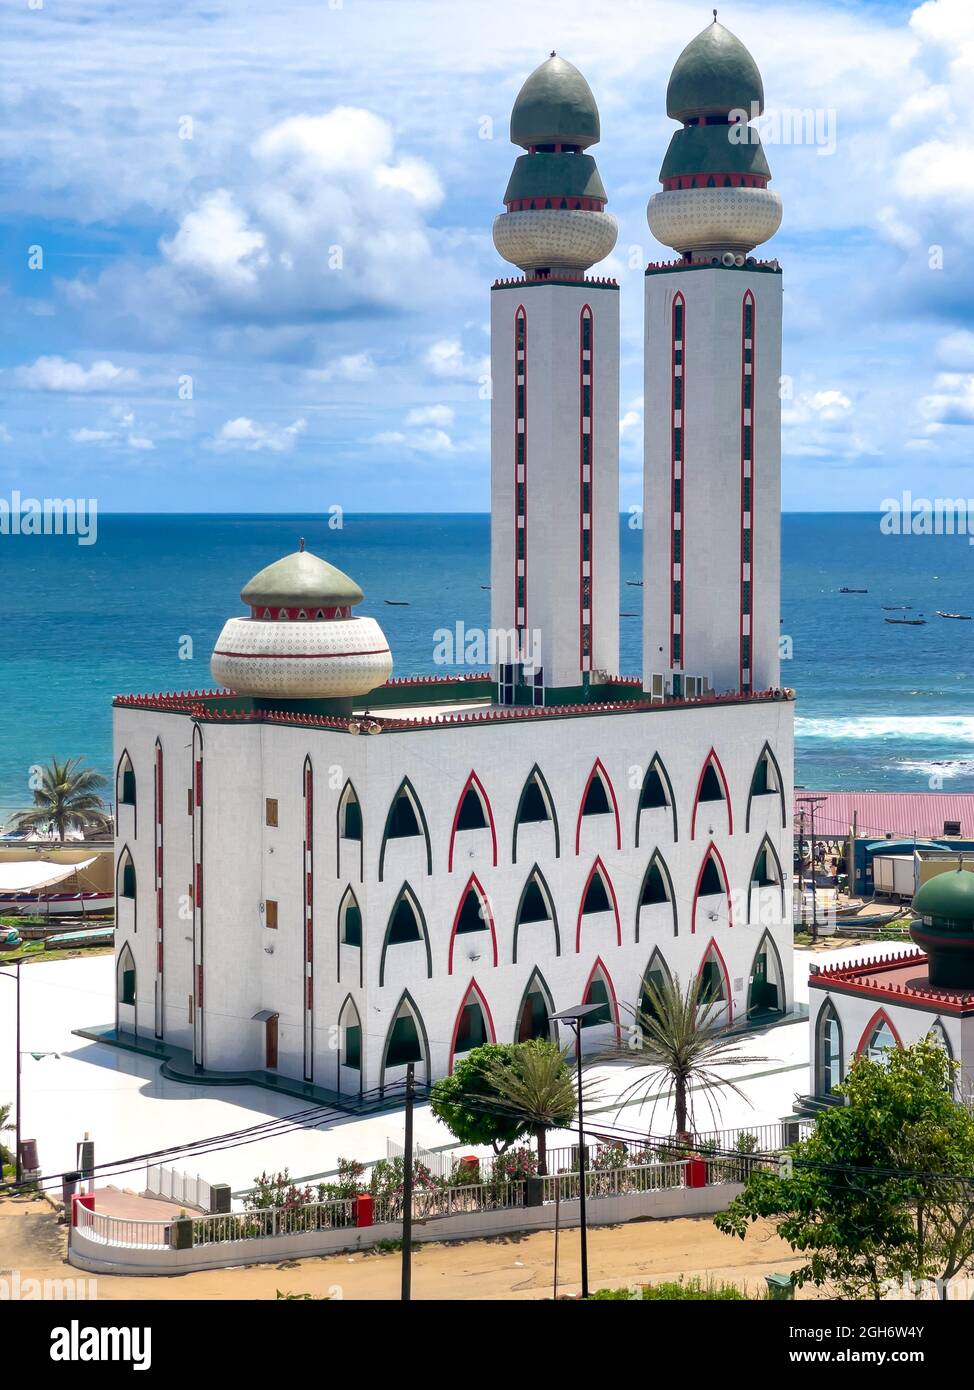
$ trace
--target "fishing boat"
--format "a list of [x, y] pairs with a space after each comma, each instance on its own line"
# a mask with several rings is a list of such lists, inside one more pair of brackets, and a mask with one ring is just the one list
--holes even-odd
[[883, 620], [888, 624], [899, 625], [909, 625], [913, 626], [926, 625], [927, 620], [923, 618], [895, 618], [887, 617]]
[[637, 587], [643, 587], [643, 579], [628, 579], [625, 581], [628, 586]]
[[384, 604], [391, 606], [410, 606], [409, 601], [384, 599]]
[[883, 610], [891, 612], [902, 611], [912, 611], [912, 605], [883, 605]]
[[841, 594], [861, 594], [868, 593], [868, 589], [864, 588], [855, 588], [844, 586], [839, 588], [838, 592]]
[[937, 610], [937, 616], [947, 619], [960, 620], [968, 621], [972, 620], [972, 615], [966, 615], [959, 613], [954, 613]]

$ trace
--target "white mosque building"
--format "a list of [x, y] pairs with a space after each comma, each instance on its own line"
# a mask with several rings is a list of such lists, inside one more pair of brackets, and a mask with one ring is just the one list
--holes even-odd
[[376, 620], [354, 612], [364, 596], [353, 580], [302, 547], [254, 576], [241, 592], [246, 614], [229, 619], [211, 657], [215, 691], [117, 697], [117, 1017], [110, 1037], [164, 1057], [171, 1074], [247, 1073], [286, 1091], [376, 1095], [401, 1082], [408, 1062], [429, 1082], [477, 1043], [557, 1035], [551, 1015], [581, 1001], [599, 1004], [585, 1039], [605, 1043], [624, 1034], [649, 979], [697, 980], [731, 1027], [775, 1018], [791, 1009], [792, 692], [778, 689], [781, 271], [752, 253], [777, 230], [781, 209], [759, 141], [732, 142], [730, 112], [762, 108], [762, 78], [744, 45], [715, 21], [680, 54], [668, 86], [667, 111], [678, 122], [648, 214], [652, 231], [677, 257], [646, 269], [644, 645], [642, 680], [619, 677], [619, 285], [586, 273], [612, 250], [617, 233], [591, 148], [600, 138], [598, 107], [582, 73], [554, 54], [526, 79], [512, 111], [511, 140], [520, 147], [493, 238], [514, 272], [492, 286], [492, 628], [507, 641], [490, 676], [390, 679], [394, 657]]

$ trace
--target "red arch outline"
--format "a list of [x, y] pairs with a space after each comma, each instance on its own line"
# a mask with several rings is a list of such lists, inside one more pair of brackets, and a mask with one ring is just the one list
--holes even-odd
[[733, 814], [729, 783], [715, 748], [711, 746], [702, 766], [698, 780], [694, 800], [691, 822], [691, 839], [695, 838], [695, 826], [703, 780], [708, 767], [712, 761], [723, 788], [728, 818], [728, 834], [733, 834]]
[[597, 855], [587, 877], [580, 896], [576, 927], [576, 953], [580, 953], [580, 937], [584, 904], [590, 884], [597, 870], [599, 870], [607, 887], [612, 902], [617, 934], [617, 945], [622, 946], [621, 923], [617, 898], [611, 877], [601, 857]]
[[724, 978], [728, 1016], [728, 1024], [733, 1023], [733, 999], [730, 978], [726, 963], [715, 937], [711, 937], [709, 942], [701, 958], [696, 977], [698, 985], [702, 974], [703, 967], [711, 950], [716, 954]]
[[481, 1007], [487, 1027], [490, 1043], [497, 1043], [496, 1031], [490, 1008], [484, 993], [477, 984], [473, 975], [469, 984], [461, 999], [456, 1015], [451, 1038], [449, 1062], [449, 1075], [453, 1073], [455, 1057], [456, 1044], [462, 1013], [472, 994], [476, 995]]
[[597, 971], [601, 970], [602, 974], [607, 985], [609, 994], [612, 1000], [613, 1024], [617, 1040], [621, 1040], [621, 1027], [617, 994], [609, 972], [602, 958], [598, 956], [587, 978], [582, 994], [583, 1002]]
[[860, 1038], [855, 1054], [857, 1059], [862, 1055], [879, 1019], [882, 1018], [887, 1024], [892, 1033], [898, 1048], [903, 1049], [903, 1042], [896, 1027], [885, 1008], [881, 1006], [874, 1013], [867, 1024]]
[[454, 917], [450, 936], [448, 966], [448, 974], [452, 974], [453, 968], [453, 958], [455, 938], [460, 915], [470, 889], [474, 888], [485, 912], [492, 943], [494, 968], [498, 963], [498, 952], [495, 925], [489, 899], [476, 874], [472, 873], [465, 886], [460, 897]]
[[588, 777], [580, 799], [576, 825], [576, 855], [580, 854], [580, 838], [584, 804], [594, 776], [600, 770], [608, 788], [613, 808], [616, 830], [617, 850], [621, 850], [621, 822], [618, 802], [612, 781], [601, 759], [597, 757]]
[[488, 823], [492, 839], [492, 848], [493, 866], [497, 867], [497, 840], [496, 827], [490, 799], [478, 775], [472, 768], [459, 796], [454, 814], [449, 844], [448, 859], [448, 872], [453, 872], [453, 860], [458, 821], [463, 802], [469, 789], [476, 788], [486, 809]]
[[724, 888], [728, 909], [728, 927], [732, 928], [734, 924], [729, 879], [724, 861], [713, 840], [711, 840], [704, 854], [697, 877], [694, 892], [691, 916], [691, 934], [695, 934], [697, 905], [700, 895], [700, 888], [706, 865], [711, 853], [715, 854], [723, 879]]

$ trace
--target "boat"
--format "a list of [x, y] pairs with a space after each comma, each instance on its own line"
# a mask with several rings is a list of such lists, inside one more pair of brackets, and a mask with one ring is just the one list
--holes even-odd
[[921, 617], [917, 618], [895, 618], [887, 617], [883, 620], [888, 624], [899, 625], [909, 625], [913, 626], [926, 625], [927, 620]]
[[966, 615], [958, 613], [945, 612], [937, 609], [937, 616], [947, 619], [959, 620], [972, 621], [972, 615]]
[[628, 586], [637, 587], [643, 587], [643, 580], [639, 579], [630, 579], [625, 581]]
[[490, 585], [480, 585], [481, 590], [485, 590], [488, 591], [492, 588], [491, 587]]
[[912, 605], [883, 605], [883, 610], [892, 612], [901, 611], [912, 611]]
[[635, 612], [620, 612], [620, 618], [633, 618], [639, 616], [639, 614]]
[[868, 589], [864, 588], [852, 588], [847, 586], [843, 586], [837, 591], [841, 594], [861, 594], [868, 593]]
[[384, 599], [384, 604], [391, 606], [410, 606], [409, 601]]

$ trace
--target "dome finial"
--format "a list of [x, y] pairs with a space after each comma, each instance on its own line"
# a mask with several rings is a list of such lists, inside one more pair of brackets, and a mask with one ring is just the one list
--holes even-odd
[[552, 58], [557, 56], [555, 50], [551, 50], [550, 57], [553, 57]]
[[299, 552], [304, 552], [305, 548], [305, 538], [301, 537], [299, 540]]
[[717, 10], [715, 7], [712, 12], [713, 14], [713, 20], [715, 24], [717, 21]]

